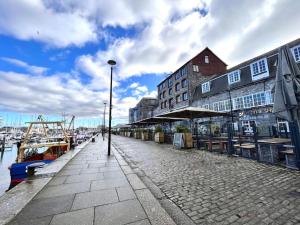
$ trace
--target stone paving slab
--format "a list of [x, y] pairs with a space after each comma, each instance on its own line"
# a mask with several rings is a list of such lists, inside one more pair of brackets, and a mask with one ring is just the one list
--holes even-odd
[[76, 196], [73, 204], [72, 209], [73, 210], [85, 208], [107, 204], [114, 203], [119, 201], [117, 192], [115, 189], [112, 189], [108, 190], [104, 190], [87, 192], [76, 194]]
[[94, 180], [97, 180], [104, 179], [103, 173], [89, 173], [87, 174], [81, 174], [68, 176], [64, 183], [68, 184], [69, 183], [87, 182]]
[[93, 225], [94, 212], [94, 208], [87, 208], [89, 209], [84, 209], [61, 214], [57, 215], [54, 216], [50, 224], [51, 225]]
[[131, 187], [120, 187], [116, 188], [118, 196], [120, 201], [123, 201], [132, 199], [136, 198], [136, 196], [134, 192]]
[[37, 199], [32, 201], [17, 215], [17, 219], [28, 218], [35, 218], [48, 216], [50, 215], [57, 214], [69, 211], [72, 205], [74, 199], [74, 195], [63, 195], [65, 196], [53, 197], [54, 198]]
[[126, 178], [122, 178], [118, 179], [108, 179], [102, 180], [92, 181], [91, 186], [91, 191], [105, 189], [109, 189], [117, 187], [130, 187], [130, 185]]
[[136, 174], [128, 174], [127, 177], [133, 189], [136, 190], [143, 189], [147, 187], [144, 184]]
[[149, 221], [150, 220], [140, 220], [142, 221], [138, 221], [133, 223], [129, 223], [128, 225], [151, 225]]
[[147, 217], [140, 203], [136, 200], [127, 200], [129, 201], [125, 201], [113, 204], [102, 206], [100, 206], [96, 207], [95, 212], [95, 225], [122, 225], [138, 221], [144, 219], [148, 218]]
[[52, 217], [53, 216], [46, 216], [48, 217], [43, 217], [39, 218], [31, 219], [22, 218], [19, 220], [15, 218], [12, 222], [8, 223], [11, 225], [49, 225], [51, 221]]
[[138, 198], [142, 204], [150, 220], [152, 225], [160, 225], [162, 224], [175, 225], [174, 221], [173, 221], [164, 209], [163, 210], [157, 200], [156, 202], [154, 197], [148, 189], [144, 189], [140, 190], [137, 190], [136, 193]]
[[64, 184], [53, 186], [48, 186], [41, 191], [35, 198], [35, 199], [46, 198], [50, 198], [54, 197], [59, 196], [74, 194], [84, 192], [86, 192], [90, 190], [90, 183], [86, 183], [80, 182], [81, 183]]

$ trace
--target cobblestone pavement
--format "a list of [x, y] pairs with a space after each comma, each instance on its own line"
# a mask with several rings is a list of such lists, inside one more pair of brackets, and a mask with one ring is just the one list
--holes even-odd
[[189, 150], [183, 151], [175, 150], [169, 145], [160, 145], [153, 142], [146, 142], [130, 138], [118, 136], [113, 136], [114, 145], [125, 154], [125, 158], [134, 166], [140, 168], [167, 197], [171, 200], [187, 215], [197, 224], [272, 224], [277, 225], [300, 224], [300, 173], [283, 168], [264, 164], [254, 161], [241, 158], [232, 158], [225, 155], [203, 151]]

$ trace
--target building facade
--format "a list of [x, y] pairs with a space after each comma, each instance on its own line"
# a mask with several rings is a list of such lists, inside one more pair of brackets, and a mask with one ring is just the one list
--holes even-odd
[[196, 88], [199, 83], [208, 78], [214, 77], [218, 74], [225, 72], [227, 65], [219, 58], [208, 48], [205, 48], [204, 50], [187, 62], [164, 80], [158, 84], [157, 88], [158, 92], [158, 106], [155, 112], [155, 116], [172, 110], [186, 107], [191, 105], [191, 99]]
[[131, 108], [129, 110], [129, 123], [131, 123], [144, 119], [151, 117], [153, 117], [154, 113], [154, 111], [158, 106], [158, 102], [157, 98], [145, 97], [143, 98], [142, 98], [136, 106], [137, 107]]
[[[224, 73], [216, 77], [203, 80], [196, 88], [193, 97], [192, 106], [201, 107], [217, 111], [226, 111], [231, 112], [239, 119], [235, 123], [235, 129], [241, 129], [245, 132], [251, 133], [252, 131], [251, 123], [255, 123], [259, 128], [261, 134], [268, 134], [270, 131], [270, 125], [278, 127], [280, 131], [287, 130], [289, 133], [288, 122], [276, 118], [272, 111], [274, 99], [273, 98], [278, 59], [279, 47], [269, 52], [242, 63], [228, 70]], [[300, 69], [300, 39], [286, 44], [293, 54], [295, 62], [297, 63]]]

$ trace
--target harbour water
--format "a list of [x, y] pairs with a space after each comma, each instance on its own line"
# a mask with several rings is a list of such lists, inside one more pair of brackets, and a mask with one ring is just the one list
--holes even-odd
[[10, 182], [10, 172], [8, 169], [8, 168], [11, 164], [15, 162], [17, 155], [17, 146], [15, 145], [13, 145], [13, 147], [9, 149], [5, 149], [5, 150], [2, 155], [0, 151], [0, 196], [8, 189]]

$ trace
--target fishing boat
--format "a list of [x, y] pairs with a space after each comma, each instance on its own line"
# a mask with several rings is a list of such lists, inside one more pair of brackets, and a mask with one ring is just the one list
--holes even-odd
[[65, 131], [63, 125], [63, 121], [44, 121], [39, 115], [38, 121], [34, 122], [29, 122], [29, 126], [26, 133], [23, 141], [19, 143], [18, 154], [16, 162], [12, 164], [9, 168], [10, 169], [11, 181], [9, 189], [13, 188], [15, 186], [27, 178], [28, 174], [27, 167], [35, 163], [48, 164], [52, 162], [70, 149], [70, 140], [67, 133]]

